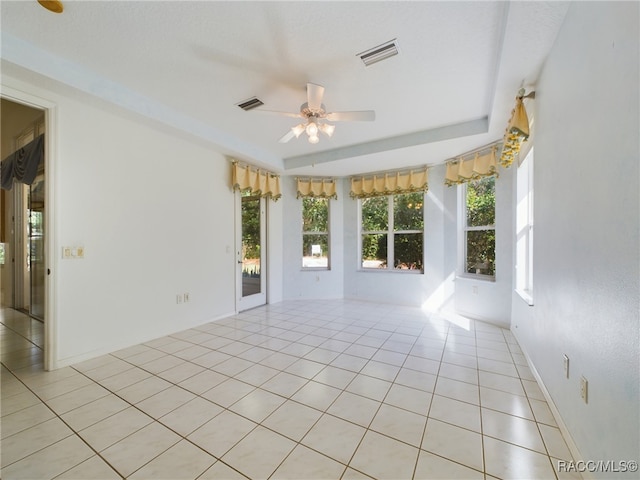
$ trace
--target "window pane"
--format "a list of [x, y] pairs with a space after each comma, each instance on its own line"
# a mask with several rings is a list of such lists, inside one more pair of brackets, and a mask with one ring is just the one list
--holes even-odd
[[395, 269], [422, 270], [423, 250], [423, 233], [412, 233], [410, 234], [394, 234]]
[[396, 195], [394, 197], [394, 231], [405, 230], [422, 230], [424, 222], [423, 210], [424, 196], [423, 192], [415, 192], [415, 193]]
[[467, 266], [466, 264], [467, 273], [479, 274], [495, 276], [495, 230], [479, 230], [477, 231], [470, 231], [466, 232]]
[[387, 234], [364, 234], [362, 237], [362, 268], [387, 268]]
[[261, 288], [260, 278], [261, 272], [261, 201], [259, 196], [243, 196], [241, 200], [242, 244], [242, 297], [260, 293]]
[[315, 234], [303, 234], [303, 255], [302, 266], [306, 268], [328, 268], [328, 256], [329, 252], [328, 235]]
[[315, 198], [305, 197], [303, 200], [303, 232], [328, 232], [328, 199], [324, 198]]
[[380, 197], [367, 198], [362, 200], [362, 227], [363, 231], [383, 231], [388, 229], [388, 198], [384, 196]]
[[487, 177], [467, 183], [467, 195], [466, 199], [467, 213], [467, 226], [471, 227], [478, 226], [487, 226], [495, 224], [495, 177]]

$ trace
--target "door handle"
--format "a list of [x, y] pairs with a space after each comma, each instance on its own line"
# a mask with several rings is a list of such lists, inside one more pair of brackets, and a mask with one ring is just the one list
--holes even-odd
[[242, 260], [238, 260], [237, 262], [238, 264], [242, 264], [243, 263]]

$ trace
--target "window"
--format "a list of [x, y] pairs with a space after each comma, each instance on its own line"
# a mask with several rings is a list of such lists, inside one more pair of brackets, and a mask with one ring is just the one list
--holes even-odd
[[302, 268], [329, 268], [329, 198], [324, 198], [305, 197], [302, 199], [303, 213], [302, 252]]
[[493, 278], [495, 273], [495, 176], [489, 176], [461, 185], [461, 189], [463, 193], [463, 208], [464, 274], [480, 275]]
[[516, 291], [529, 305], [533, 305], [533, 279], [532, 270], [533, 248], [533, 150], [532, 148], [517, 170], [517, 176], [516, 193], [517, 197], [516, 218]]
[[423, 212], [424, 192], [411, 193], [367, 198], [360, 200], [361, 228], [361, 268], [366, 269], [408, 270], [423, 271], [423, 261], [424, 216]]

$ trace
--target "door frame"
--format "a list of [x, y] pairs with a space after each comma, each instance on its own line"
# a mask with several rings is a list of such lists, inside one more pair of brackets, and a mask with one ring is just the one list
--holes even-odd
[[242, 294], [243, 289], [242, 282], [243, 277], [242, 272], [242, 193], [236, 190], [235, 197], [235, 260], [235, 312], [239, 312], [267, 304], [267, 277], [268, 269], [267, 260], [268, 240], [267, 236], [268, 228], [267, 200], [263, 197], [260, 197], [260, 239], [261, 243], [260, 256], [260, 292], [256, 294], [245, 297]]
[[45, 275], [44, 344], [44, 370], [53, 370], [57, 368], [57, 334], [58, 328], [56, 315], [55, 278], [59, 259], [55, 254], [56, 225], [53, 220], [55, 216], [55, 193], [54, 189], [56, 174], [58, 139], [58, 117], [57, 104], [50, 100], [40, 97], [19, 89], [2, 84], [2, 92], [1, 97], [16, 103], [43, 110], [45, 121], [45, 158], [45, 201], [46, 207], [44, 217], [44, 221], [47, 228], [44, 244], [45, 267], [49, 274]]

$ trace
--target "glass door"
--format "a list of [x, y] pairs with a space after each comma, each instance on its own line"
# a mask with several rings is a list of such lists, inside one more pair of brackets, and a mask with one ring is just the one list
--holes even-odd
[[45, 184], [44, 179], [44, 174], [40, 173], [29, 189], [28, 214], [28, 240], [27, 244], [28, 250], [28, 270], [30, 273], [30, 315], [44, 321], [45, 299], [45, 274], [46, 270], [45, 266], [44, 249], [44, 213], [45, 201], [44, 188]]
[[240, 311], [255, 307], [266, 303], [266, 265], [265, 261], [266, 247], [266, 223], [265, 200], [261, 196], [239, 194], [238, 222], [239, 226], [236, 254], [237, 258], [237, 296], [236, 310]]

